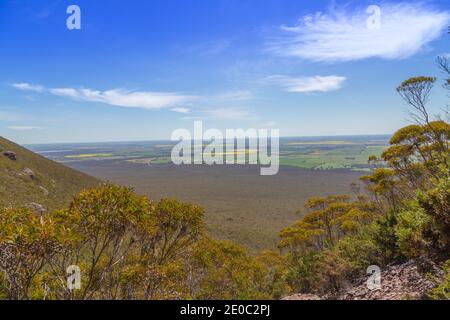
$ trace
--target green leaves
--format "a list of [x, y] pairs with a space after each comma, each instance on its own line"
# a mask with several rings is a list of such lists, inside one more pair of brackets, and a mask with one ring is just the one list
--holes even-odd
[[345, 235], [356, 231], [362, 226], [370, 222], [372, 219], [374, 208], [368, 204], [359, 201], [351, 202], [349, 195], [336, 195], [323, 198], [314, 197], [308, 200], [305, 206], [309, 212], [299, 221], [292, 226], [283, 230], [280, 234], [281, 239], [278, 247], [288, 249], [291, 255], [305, 254], [307, 252], [313, 251], [318, 252], [333, 246]]
[[396, 89], [399, 90], [405, 90], [410, 87], [415, 86], [423, 86], [429, 84], [433, 84], [436, 80], [436, 78], [434, 77], [419, 76], [417, 77], [413, 77], [402, 82], [402, 84]]
[[6, 297], [10, 299], [28, 299], [30, 296], [30, 289], [36, 276], [44, 267], [47, 260], [51, 258], [60, 251], [61, 247], [58, 238], [58, 227], [50, 217], [41, 217], [36, 213], [29, 209], [5, 209], [0, 211], [0, 269], [4, 274], [4, 286], [0, 286], [0, 291], [5, 292]]
[[[6, 297], [16, 299], [147, 299], [213, 298], [242, 299], [270, 298], [275, 289], [280, 296], [284, 289], [280, 282], [280, 264], [268, 259], [263, 263], [252, 257], [239, 245], [229, 242], [218, 242], [204, 238], [204, 210], [199, 206], [165, 198], [155, 203], [134, 193], [132, 189], [108, 184], [103, 184], [95, 188], [87, 189], [75, 196], [68, 208], [50, 213], [43, 217], [27, 209], [5, 210], [0, 213], [0, 268], [8, 276], [0, 281], [0, 295], [4, 292]], [[82, 271], [81, 290], [69, 291], [66, 286], [66, 268], [70, 265], [78, 265]], [[271, 269], [278, 279], [266, 277]], [[49, 293], [41, 288], [50, 288]]]

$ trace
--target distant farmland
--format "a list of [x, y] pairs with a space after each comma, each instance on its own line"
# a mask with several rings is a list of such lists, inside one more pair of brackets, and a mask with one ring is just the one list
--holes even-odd
[[357, 171], [370, 171], [367, 163], [369, 156], [373, 155], [380, 156], [385, 147], [384, 146], [348, 145], [339, 145], [339, 148], [329, 148], [315, 149], [301, 153], [297, 153], [292, 155], [282, 155], [280, 159], [280, 164], [302, 168], [311, 169], [320, 169], [324, 170], [329, 169], [340, 169], [345, 168]]
[[[375, 155], [379, 156], [388, 144], [388, 136], [351, 136], [347, 137], [285, 138], [280, 139], [280, 165], [299, 167], [298, 168], [323, 170], [334, 169], [346, 169], [364, 171], [370, 169], [367, 162], [369, 155]], [[138, 142], [118, 143], [46, 145], [30, 146], [31, 149], [53, 160], [66, 163], [94, 160], [123, 160], [138, 164], [163, 164], [171, 163], [170, 155], [175, 142], [165, 141], [157, 142]], [[248, 149], [230, 151], [225, 149], [216, 153], [217, 157], [232, 154], [254, 154], [258, 150]]]

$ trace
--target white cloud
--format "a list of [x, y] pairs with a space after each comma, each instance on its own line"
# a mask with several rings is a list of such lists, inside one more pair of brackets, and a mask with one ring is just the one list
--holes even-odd
[[18, 83], [11, 85], [18, 89], [27, 91], [44, 92], [59, 96], [83, 101], [103, 103], [115, 106], [134, 108], [151, 109], [157, 109], [171, 107], [179, 110], [183, 110], [187, 109], [180, 106], [187, 103], [198, 99], [198, 97], [171, 92], [159, 92], [137, 91], [133, 91], [118, 89], [103, 91], [88, 89], [64, 88], [48, 88], [38, 85], [33, 85], [26, 83]]
[[450, 22], [450, 12], [440, 12], [419, 3], [407, 3], [389, 4], [380, 5], [381, 13], [380, 28], [368, 28], [367, 23], [372, 14], [366, 12], [366, 8], [355, 10], [336, 10], [326, 13], [319, 12], [313, 15], [303, 16], [299, 21], [297, 25], [292, 27], [282, 26], [283, 35], [273, 40], [269, 46], [269, 50], [279, 55], [298, 57], [306, 60], [332, 62], [337, 61], [350, 61], [376, 57], [387, 59], [397, 59], [409, 57], [415, 54], [428, 43], [441, 35]]
[[27, 131], [36, 130], [40, 130], [44, 129], [44, 127], [28, 126], [8, 126], [8, 129], [16, 131]]
[[118, 89], [103, 91], [99, 91], [87, 89], [59, 88], [57, 89], [51, 89], [50, 92], [56, 95], [68, 97], [85, 101], [103, 103], [116, 106], [147, 109], [158, 109], [168, 107], [172, 107], [180, 105], [196, 99], [194, 96], [182, 95], [177, 93], [151, 92], [130, 91]]
[[264, 80], [266, 83], [270, 83], [282, 86], [287, 92], [304, 93], [321, 92], [325, 92], [337, 90], [341, 88], [343, 84], [346, 79], [345, 77], [332, 75], [333, 76], [323, 76], [301, 77], [291, 77], [279, 75], [276, 75], [268, 77]]
[[49, 92], [52, 94], [59, 96], [64, 96], [74, 98], [78, 98], [80, 97], [78, 91], [74, 89], [70, 88], [57, 88], [53, 89], [49, 89]]
[[[191, 108], [194, 101], [203, 105], [222, 104], [249, 100], [254, 98], [253, 94], [249, 91], [245, 90], [240, 90], [230, 91], [219, 94], [207, 96], [203, 96], [189, 95], [171, 92], [132, 91], [121, 89], [117, 89], [102, 91], [85, 88], [60, 87], [58, 88], [47, 88], [43, 86], [32, 86], [40, 89], [43, 92], [57, 96], [64, 97], [79, 101], [102, 103], [110, 105], [130, 108], [155, 109], [169, 108], [171, 111], [183, 114], [187, 114], [191, 112]], [[249, 115], [245, 111], [234, 109], [217, 108], [210, 111], [204, 112], [208, 117], [220, 119], [235, 119]], [[14, 87], [24, 90], [31, 90], [31, 85], [24, 83], [19, 87], [15, 84]]]
[[171, 109], [171, 111], [179, 113], [185, 113], [183, 114], [189, 113], [190, 110], [188, 108], [182, 107], [178, 107]]
[[12, 86], [17, 89], [25, 91], [42, 92], [44, 91], [44, 87], [43, 87], [39, 85], [35, 85], [27, 83], [13, 83]]

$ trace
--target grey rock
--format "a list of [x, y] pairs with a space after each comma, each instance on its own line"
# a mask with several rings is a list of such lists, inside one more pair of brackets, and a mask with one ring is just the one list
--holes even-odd
[[319, 300], [323, 300], [320, 296], [312, 294], [294, 294], [296, 295], [289, 296], [282, 299], [283, 300]]
[[41, 204], [33, 202], [29, 204], [30, 208], [31, 208], [36, 211], [39, 215], [42, 215], [47, 211]]
[[345, 290], [338, 296], [318, 296], [310, 294], [296, 294], [282, 299], [285, 300], [324, 300], [328, 299], [347, 300], [384, 300], [427, 299], [429, 292], [444, 278], [444, 273], [442, 269], [430, 260], [424, 259], [416, 261], [412, 260], [402, 264], [389, 266], [381, 270], [381, 288], [377, 288], [372, 290], [368, 288], [367, 283], [368, 277], [363, 277], [358, 280], [351, 286]]
[[39, 190], [40, 188], [46, 197], [47, 196], [49, 195], [49, 191], [45, 188], [43, 186], [39, 186]]
[[390, 266], [381, 272], [381, 288], [372, 290], [367, 287], [367, 278], [362, 278], [351, 288], [342, 294], [338, 299], [345, 300], [393, 300], [416, 299], [422, 299], [426, 297], [429, 291], [436, 286], [436, 282], [429, 277], [429, 273], [439, 280], [443, 275], [442, 270], [429, 260], [427, 270], [420, 270], [418, 261], [410, 261], [403, 264]]
[[17, 159], [16, 153], [15, 153], [11, 151], [6, 151], [2, 153], [4, 154], [3, 155], [11, 160], [16, 161]]
[[19, 174], [19, 176], [27, 177], [33, 180], [36, 178], [35, 174], [31, 169], [27, 168], [23, 169]]

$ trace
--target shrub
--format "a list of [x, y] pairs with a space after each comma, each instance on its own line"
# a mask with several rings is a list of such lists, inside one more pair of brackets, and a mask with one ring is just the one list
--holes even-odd
[[450, 260], [447, 260], [445, 264], [444, 265], [444, 269], [445, 275], [443, 280], [441, 284], [439, 284], [436, 288], [431, 291], [430, 296], [432, 299], [437, 300], [449, 300], [450, 298]]
[[423, 234], [425, 229], [428, 228], [432, 220], [417, 203], [411, 203], [408, 208], [399, 212], [397, 219], [397, 223], [394, 228], [397, 239], [397, 244], [400, 251], [403, 255], [409, 258], [416, 258], [422, 255], [426, 255], [429, 244], [426, 241]]
[[267, 270], [264, 265], [248, 255], [245, 249], [238, 245], [228, 241], [216, 241], [208, 239], [204, 239], [197, 244], [191, 253], [190, 266], [190, 270], [192, 271], [191, 294], [195, 299], [216, 299], [220, 300], [239, 299], [247, 300], [250, 299], [266, 299], [271, 298], [271, 294], [266, 290], [266, 278]]

